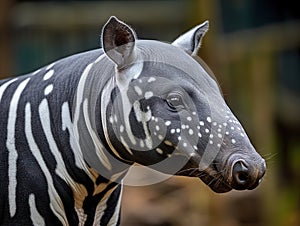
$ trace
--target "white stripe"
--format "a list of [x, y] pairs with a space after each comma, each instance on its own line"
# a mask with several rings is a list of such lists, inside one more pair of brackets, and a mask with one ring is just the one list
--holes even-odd
[[111, 226], [116, 225], [120, 216], [119, 215], [120, 210], [121, 206], [122, 195], [123, 191], [123, 185], [121, 185], [121, 189], [117, 205], [116, 206], [114, 213], [108, 224], [108, 226]]
[[104, 214], [105, 209], [107, 208], [107, 204], [106, 203], [108, 200], [109, 196], [106, 197], [99, 202], [96, 208], [95, 213], [93, 224], [94, 225], [100, 225], [100, 223], [101, 219]]
[[[82, 106], [83, 104], [84, 117], [89, 134], [91, 137], [95, 146], [100, 151], [96, 153], [102, 163], [107, 169], [111, 169], [111, 165], [107, 158], [103, 152], [104, 149], [102, 144], [100, 142], [98, 137], [92, 127], [91, 124], [88, 113], [86, 100], [83, 100], [84, 94], [85, 82], [86, 84], [87, 77], [93, 65], [93, 63], [91, 63], [85, 68], [84, 72], [83, 72], [78, 85], [76, 95], [76, 100], [74, 118], [74, 130], [75, 138], [78, 139], [80, 135], [79, 134], [78, 122], [80, 117], [81, 104]], [[98, 62], [103, 58], [106, 56], [103, 53], [94, 63]], [[76, 163], [77, 166], [81, 163]]]
[[33, 225], [38, 226], [44, 226], [45, 224], [45, 222], [43, 218], [39, 213], [36, 206], [35, 198], [34, 194], [30, 194], [29, 197], [30, 216], [33, 223]]
[[43, 99], [40, 104], [39, 107], [39, 113], [40, 119], [42, 126], [44, 132], [51, 151], [56, 160], [57, 164], [55, 172], [73, 188], [75, 189], [77, 184], [70, 176], [68, 172], [67, 171], [63, 158], [58, 148], [55, 140], [53, 136], [51, 128], [51, 124], [50, 113], [47, 99]]
[[18, 79], [16, 78], [11, 80], [10, 80], [0, 86], [0, 103], [2, 98], [4, 92], [8, 86], [12, 83]]
[[17, 177], [16, 179], [17, 173], [17, 162], [18, 154], [15, 145], [15, 127], [17, 115], [17, 112], [18, 104], [21, 94], [26, 86], [30, 79], [28, 78], [20, 83], [15, 92], [11, 100], [8, 118], [7, 131], [7, 137], [6, 146], [8, 150], [8, 174], [9, 180], [8, 184], [9, 198], [9, 205], [10, 215], [12, 218], [15, 214], [16, 210], [16, 195]]
[[94, 177], [89, 170], [84, 160], [82, 152], [81, 152], [79, 143], [74, 134], [74, 129], [73, 125], [71, 121], [70, 111], [68, 102], [64, 102], [62, 106], [62, 113], [61, 118], [62, 116], [62, 129], [64, 130], [68, 129], [70, 138], [69, 142], [72, 150], [74, 153], [75, 162], [76, 166], [84, 171], [90, 178], [94, 180], [95, 179]]
[[[80, 114], [80, 108], [83, 101], [83, 96], [84, 88], [87, 76], [93, 64], [89, 64], [85, 69], [82, 75], [81, 76], [77, 89], [76, 98], [74, 117], [74, 134], [76, 139], [78, 140], [79, 138], [79, 132], [78, 125]], [[75, 157], [75, 162], [76, 166], [80, 167], [81, 163], [80, 164], [80, 159], [76, 158]]]
[[25, 109], [25, 135], [29, 145], [29, 147], [33, 155], [37, 161], [46, 179], [48, 187], [48, 191], [49, 197], [51, 201], [50, 207], [54, 213], [64, 225], [68, 225], [63, 204], [54, 186], [54, 183], [51, 174], [48, 169], [39, 149], [35, 141], [34, 137], [32, 133], [31, 112], [31, 110], [30, 103], [27, 103]]
[[101, 143], [98, 138], [97, 134], [95, 132], [92, 128], [88, 113], [88, 102], [86, 98], [83, 103], [83, 113], [86, 125], [87, 128], [95, 146], [97, 150], [96, 153], [100, 161], [107, 169], [111, 170], [112, 168], [111, 164], [108, 159], [106, 155], [103, 150], [103, 147]]
[[[101, 109], [107, 109], [108, 103], [109, 105], [110, 100], [111, 99], [107, 98], [111, 93], [114, 87], [113, 84], [113, 79], [110, 79], [107, 83], [103, 90], [101, 94]], [[104, 110], [101, 115], [101, 120], [102, 122], [104, 135], [107, 142], [110, 148], [115, 155], [124, 160], [119, 154], [112, 144], [108, 135], [108, 132], [106, 120], [107, 116], [106, 114], [106, 110]]]

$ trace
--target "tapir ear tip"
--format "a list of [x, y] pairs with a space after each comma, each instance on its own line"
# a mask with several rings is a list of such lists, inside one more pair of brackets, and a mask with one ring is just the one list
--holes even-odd
[[119, 20], [116, 16], [112, 15], [113, 16], [110, 16], [107, 22], [108, 23], [115, 23], [119, 21]]
[[205, 31], [205, 32], [209, 30], [209, 20], [204, 21], [200, 26], [202, 30], [203, 28]]

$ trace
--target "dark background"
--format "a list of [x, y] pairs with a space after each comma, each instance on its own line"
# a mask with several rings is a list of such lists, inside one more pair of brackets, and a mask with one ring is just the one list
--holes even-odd
[[29, 72], [60, 58], [79, 52], [99, 47], [101, 28], [110, 15], [115, 15], [135, 28], [139, 37], [144, 38], [171, 41], [184, 31], [193, 26], [208, 19], [210, 23], [210, 30], [206, 36], [199, 54], [208, 64], [215, 73], [223, 90], [225, 99], [243, 124], [257, 149], [267, 160], [268, 166], [267, 173], [260, 187], [254, 191], [242, 192], [232, 192], [222, 195], [214, 194], [197, 179], [183, 178], [174, 178], [163, 183], [145, 187], [126, 187], [124, 192], [122, 221], [124, 226], [184, 226], [188, 225], [205, 226], [293, 226], [300, 225], [300, 54], [300, 14], [297, 0], [197, 0], [113, 1], [48, 1], [0, 0], [0, 78]]

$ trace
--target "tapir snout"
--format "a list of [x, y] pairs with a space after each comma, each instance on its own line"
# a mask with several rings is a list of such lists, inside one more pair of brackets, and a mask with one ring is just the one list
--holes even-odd
[[265, 160], [258, 156], [257, 157], [252, 159], [239, 154], [232, 154], [229, 159], [228, 161], [228, 165], [227, 167], [231, 170], [228, 170], [228, 176], [227, 174], [228, 181], [232, 188], [238, 190], [243, 190], [247, 189], [251, 190], [257, 187], [261, 181], [261, 180], [265, 173], [266, 167], [266, 165]]

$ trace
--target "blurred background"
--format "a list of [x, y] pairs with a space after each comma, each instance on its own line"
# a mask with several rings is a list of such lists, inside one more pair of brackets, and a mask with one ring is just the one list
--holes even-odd
[[58, 0], [54, 1], [0, 0], [0, 78], [29, 72], [62, 57], [90, 49], [99, 48], [101, 27], [111, 15], [116, 15], [134, 28], [140, 38], [157, 39], [170, 42], [183, 32], [195, 25], [208, 19], [210, 23], [210, 30], [206, 35], [199, 55], [205, 60], [217, 77], [229, 106], [241, 121], [257, 149], [267, 160], [267, 173], [260, 187], [254, 191], [232, 192], [220, 195], [212, 193], [199, 179], [174, 177], [166, 182], [146, 187], [125, 187], [122, 212], [122, 226], [275, 226], [300, 226], [300, 10], [298, 2], [294, 0], [206, 0], [100, 1], [84, 1]]

